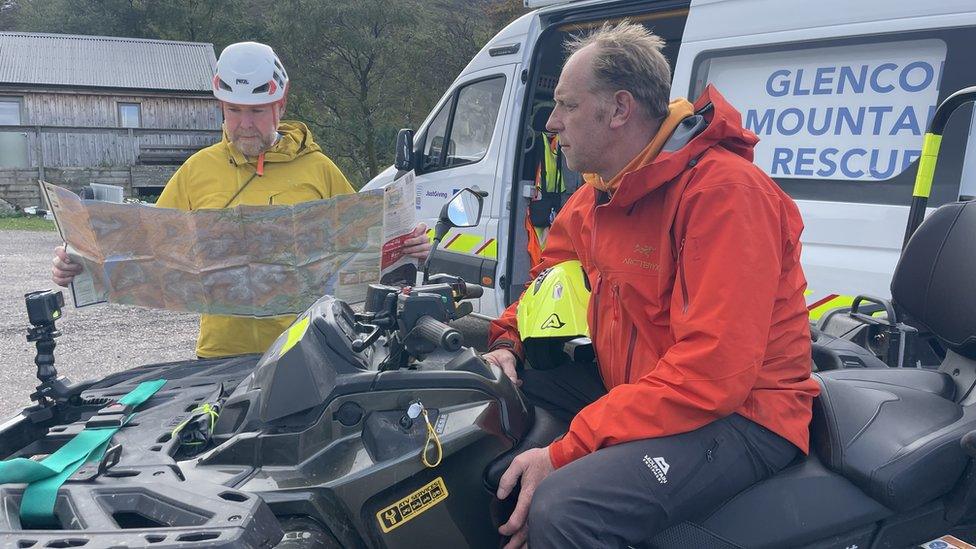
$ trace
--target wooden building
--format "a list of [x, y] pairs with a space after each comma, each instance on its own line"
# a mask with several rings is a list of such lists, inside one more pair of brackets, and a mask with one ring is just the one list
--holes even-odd
[[222, 119], [218, 104], [210, 93], [216, 60], [212, 44], [93, 36], [0, 32], [0, 198], [21, 207], [39, 204], [37, 178], [75, 188], [94, 182], [121, 185], [132, 195], [156, 194], [183, 160], [197, 150], [219, 140]]

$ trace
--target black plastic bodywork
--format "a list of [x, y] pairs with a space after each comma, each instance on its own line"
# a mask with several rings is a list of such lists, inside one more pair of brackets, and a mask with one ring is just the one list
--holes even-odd
[[[62, 530], [22, 530], [16, 515], [23, 485], [0, 486], [5, 513], [0, 516], [0, 540], [5, 544], [81, 544], [101, 547], [125, 543], [131, 546], [270, 547], [282, 536], [275, 516], [304, 515], [326, 526], [343, 546], [415, 547], [419, 539], [451, 546], [495, 546], [499, 521], [488, 513], [492, 498], [481, 476], [493, 460], [509, 451], [528, 429], [531, 417], [517, 390], [506, 377], [470, 350], [432, 355], [409, 370], [376, 371], [385, 354], [384, 340], [357, 354], [351, 344], [358, 337], [352, 312], [346, 304], [325, 296], [299, 319], [308, 318], [308, 326], [290, 345], [287, 331], [265, 355], [218, 361], [195, 361], [147, 366], [106, 378], [83, 393], [89, 406], [65, 408], [46, 425], [31, 424], [23, 416], [7, 423], [0, 437], [7, 458], [51, 453], [84, 428], [86, 420], [102, 405], [126, 393], [142, 381], [164, 378], [169, 381], [112, 440], [121, 447], [117, 462], [98, 474], [97, 467], [83, 467], [60, 489], [57, 513]], [[213, 436], [216, 447], [189, 457], [170, 434], [173, 428], [192, 415], [198, 404], [217, 400], [226, 396]], [[378, 513], [439, 478], [448, 497], [385, 533]], [[443, 446], [444, 460], [434, 469], [427, 468], [418, 457], [426, 442], [426, 424], [421, 420], [401, 422], [410, 403], [422, 402]]]

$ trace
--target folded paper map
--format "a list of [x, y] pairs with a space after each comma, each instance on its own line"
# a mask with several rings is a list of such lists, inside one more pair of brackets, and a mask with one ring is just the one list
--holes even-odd
[[[403, 177], [388, 188], [286, 206], [238, 206], [233, 208], [186, 211], [136, 204], [123, 204], [81, 199], [70, 190], [44, 182], [40, 184], [71, 257], [83, 265], [85, 276], [79, 276], [72, 288], [76, 307], [105, 301], [164, 309], [226, 315], [267, 316], [301, 312], [325, 293], [350, 301], [362, 300], [368, 284], [380, 280], [383, 249], [396, 246], [413, 227], [415, 212], [412, 202], [401, 197], [413, 197], [413, 177]], [[386, 252], [386, 263], [404, 264], [401, 255]]]

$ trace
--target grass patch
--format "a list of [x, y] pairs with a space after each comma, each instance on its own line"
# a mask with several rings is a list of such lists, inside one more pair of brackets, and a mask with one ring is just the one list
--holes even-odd
[[40, 231], [56, 231], [54, 222], [40, 217], [32, 216], [0, 216], [0, 230], [17, 230]]

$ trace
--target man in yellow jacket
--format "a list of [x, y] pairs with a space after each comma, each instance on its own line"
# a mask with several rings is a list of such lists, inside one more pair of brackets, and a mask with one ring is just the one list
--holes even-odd
[[[252, 42], [231, 44], [221, 54], [213, 81], [213, 93], [221, 103], [224, 119], [222, 140], [190, 157], [171, 178], [157, 202], [157, 206], [185, 210], [225, 208], [241, 205], [288, 205], [355, 192], [343, 174], [315, 142], [307, 126], [301, 122], [280, 120], [286, 106], [289, 78], [277, 56], [269, 46]], [[203, 359], [264, 352], [281, 332], [294, 321], [293, 315], [264, 318], [253, 318], [203, 314], [201, 320], [196, 352]], [[56, 249], [51, 280], [65, 287], [82, 269], [80, 265], [71, 261], [62, 246]], [[405, 253], [423, 259], [431, 247], [425, 234], [428, 228], [421, 222], [405, 243]]]

